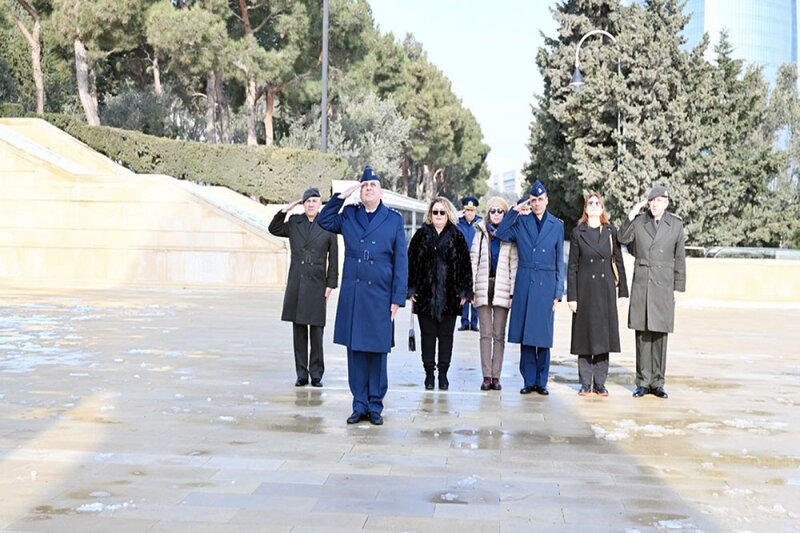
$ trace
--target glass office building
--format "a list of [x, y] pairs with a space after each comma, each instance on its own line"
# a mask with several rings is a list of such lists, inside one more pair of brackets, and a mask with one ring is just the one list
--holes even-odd
[[734, 57], [763, 66], [764, 78], [774, 85], [779, 66], [786, 62], [797, 62], [799, 53], [798, 32], [798, 16], [800, 9], [800, 0], [688, 0], [685, 9], [687, 13], [694, 13], [685, 30], [688, 46], [694, 46], [700, 42], [704, 33], [709, 33], [710, 45], [705, 56], [710, 60], [715, 59], [714, 47], [723, 28], [728, 30], [729, 38], [734, 50]]

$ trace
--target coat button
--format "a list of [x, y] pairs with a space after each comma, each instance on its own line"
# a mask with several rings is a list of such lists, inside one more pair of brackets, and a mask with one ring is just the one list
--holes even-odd
[[604, 262], [605, 261], [604, 257], [602, 260], [601, 258], [601, 262]]
[[372, 241], [372, 245], [375, 245], [376, 243], [376, 241]]
[[364, 239], [361, 239], [360, 242], [363, 243], [365, 242]]
[[368, 281], [368, 285], [371, 285], [371, 281], [372, 280]]
[[304, 261], [301, 261], [301, 264], [304, 264]]
[[604, 278], [604, 274], [605, 273], [601, 274], [601, 277]]
[[533, 251], [534, 252], [536, 252], [536, 248], [534, 246]]
[[362, 260], [360, 259], [358, 259], [358, 263], [361, 263]]
[[370, 264], [374, 264], [374, 261], [372, 260], [370, 260]]
[[360, 278], [357, 278], [356, 281], [359, 282], [360, 282]]
[[544, 253], [545, 251], [544, 247], [541, 251]]
[[592, 274], [592, 279], [595, 279], [596, 275], [595, 277], [595, 274]]
[[659, 253], [663, 253], [663, 249], [661, 249], [660, 248]]
[[540, 281], [539, 285], [542, 286], [543, 284], [544, 283]]
[[593, 258], [590, 258], [590, 263], [593, 263]]

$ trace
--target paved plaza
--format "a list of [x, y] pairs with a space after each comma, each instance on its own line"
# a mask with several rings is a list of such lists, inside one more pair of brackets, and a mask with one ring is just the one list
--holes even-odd
[[[0, 531], [192, 531], [429, 531], [433, 532], [600, 531], [797, 531], [800, 519], [800, 306], [754, 308], [678, 306], [676, 333], [669, 338], [667, 401], [650, 396], [633, 400], [633, 333], [623, 328], [623, 354], [612, 354], [608, 398], [578, 398], [576, 359], [568, 354], [570, 319], [565, 303], [557, 310], [549, 397], [519, 394], [518, 345], [508, 345], [501, 392], [481, 392], [477, 333], [457, 331], [450, 392], [424, 392], [419, 354], [407, 352], [408, 309], [401, 310], [397, 324], [397, 348], [389, 357], [389, 383], [383, 426], [344, 424], [351, 411], [344, 347], [332, 345], [332, 325], [326, 331], [326, 369], [323, 389], [295, 388], [290, 324], [279, 321], [281, 292], [145, 290], [25, 291], [6, 289], [0, 305]], [[329, 304], [329, 324], [336, 309]]]

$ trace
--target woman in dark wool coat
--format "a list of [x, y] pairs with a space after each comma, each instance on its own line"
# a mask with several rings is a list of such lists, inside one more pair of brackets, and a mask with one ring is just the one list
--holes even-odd
[[[578, 355], [579, 380], [581, 385], [578, 395], [585, 396], [593, 391], [600, 396], [609, 396], [605, 383], [608, 374], [609, 352], [620, 352], [620, 344], [617, 306], [617, 291], [619, 297], [628, 297], [628, 291], [622, 255], [617, 237], [617, 231], [609, 222], [604, 209], [603, 198], [598, 194], [590, 194], [585, 201], [583, 214], [571, 235], [567, 277], [567, 297], [569, 308], [573, 313], [572, 324], [571, 353]], [[619, 281], [618, 292], [616, 287], [612, 262], [616, 265]]]
[[[434, 389], [434, 369], [438, 368], [439, 389], [446, 390], [450, 387], [447, 375], [451, 360], [455, 322], [461, 314], [464, 303], [473, 297], [470, 253], [463, 235], [456, 227], [457, 219], [456, 210], [450, 201], [442, 197], [437, 197], [430, 204], [424, 219], [424, 223], [411, 239], [408, 252], [409, 265], [408, 296], [413, 303], [413, 312], [417, 314], [421, 333], [421, 353], [425, 374], [425, 389]], [[439, 346], [438, 365], [435, 356], [437, 340]]]

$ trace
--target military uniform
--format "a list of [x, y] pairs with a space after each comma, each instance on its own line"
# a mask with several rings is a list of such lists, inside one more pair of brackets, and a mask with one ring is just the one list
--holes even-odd
[[674, 291], [685, 292], [686, 275], [685, 260], [685, 236], [681, 219], [667, 211], [662, 214], [660, 221], [656, 221], [650, 210], [631, 219], [627, 219], [621, 224], [618, 234], [618, 241], [627, 245], [629, 251], [635, 258], [628, 322], [628, 328], [636, 330], [636, 385], [650, 391], [663, 387], [665, 379], [667, 336], [674, 328]]
[[[550, 350], [553, 344], [554, 300], [562, 299], [565, 275], [565, 267], [563, 258], [564, 226], [562, 221], [546, 211], [538, 222], [536, 216], [520, 216], [517, 211], [511, 210], [503, 219], [495, 233], [501, 241], [516, 242], [519, 260], [514, 288], [508, 333], [508, 342], [521, 343], [520, 369], [524, 382], [522, 393], [534, 391], [547, 394], [546, 386], [549, 374]], [[538, 180], [530, 191], [533, 196], [546, 195], [546, 191]]]
[[[461, 315], [461, 325], [460, 330], [469, 330], [478, 331], [478, 317], [476, 308], [470, 302], [466, 302], [463, 307]], [[476, 232], [475, 225], [482, 218], [476, 215], [472, 221], [468, 222], [464, 216], [460, 217], [457, 224], [457, 228], [461, 231], [465, 239], [468, 249], [471, 249], [473, 240]], [[479, 205], [479, 201], [474, 197], [466, 197], [461, 200], [462, 205], [464, 209], [476, 209]]]
[[[297, 384], [306, 385], [310, 377], [313, 384], [319, 387], [324, 371], [323, 334], [326, 321], [326, 288], [335, 289], [338, 284], [338, 239], [336, 235], [321, 228], [315, 220], [311, 222], [305, 214], [292, 215], [286, 222], [286, 213], [280, 210], [269, 224], [269, 231], [274, 235], [290, 239], [291, 258], [286, 290], [284, 296], [281, 320], [293, 322], [293, 339]], [[313, 196], [320, 197], [317, 189], [309, 189], [304, 194], [304, 202]]]
[[[326, 230], [344, 235], [345, 253], [333, 342], [348, 347], [348, 378], [353, 400], [353, 412], [364, 415], [383, 412], [383, 400], [388, 388], [386, 357], [393, 344], [393, 326], [390, 307], [393, 303], [404, 307], [407, 295], [408, 264], [406, 240], [403, 219], [400, 214], [388, 208], [381, 202], [373, 212], [368, 214], [364, 204], [342, 206], [345, 200], [336, 194], [324, 207], [318, 217], [318, 224]], [[361, 181], [377, 178], [371, 168], [367, 167]]]

